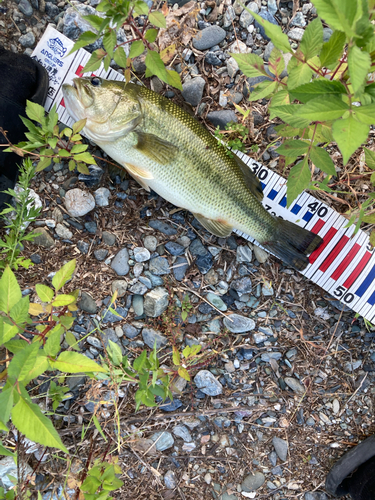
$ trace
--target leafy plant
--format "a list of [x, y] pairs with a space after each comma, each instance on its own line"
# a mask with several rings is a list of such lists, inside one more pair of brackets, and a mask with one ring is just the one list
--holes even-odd
[[118, 465], [116, 460], [113, 459], [109, 462], [104, 461], [97, 459], [89, 470], [86, 477], [80, 487], [80, 489], [84, 496], [84, 500], [111, 500], [114, 498], [109, 495], [111, 491], [119, 489], [124, 483], [116, 477], [116, 474], [121, 474], [121, 469]]
[[[274, 45], [270, 57], [267, 71], [263, 59], [254, 54], [232, 54], [246, 77], [265, 77], [250, 95], [249, 101], [255, 101], [266, 97], [271, 99], [269, 110], [271, 119], [280, 118], [284, 123], [276, 127], [278, 134], [287, 139], [276, 151], [285, 157], [285, 165], [293, 164], [287, 182], [287, 203], [288, 207], [304, 189], [318, 189], [330, 192], [329, 180], [336, 174], [335, 166], [326, 148], [330, 143], [335, 142], [341, 152], [344, 165], [348, 162], [351, 156], [367, 139], [371, 125], [375, 123], [375, 84], [369, 75], [375, 66], [374, 0], [312, 0], [319, 17], [313, 20], [306, 28], [298, 48], [293, 50], [286, 35], [279, 26], [273, 25], [256, 14], [250, 12], [264, 29]], [[355, 218], [364, 219], [365, 209], [373, 211], [375, 200], [371, 195]], [[328, 42], [323, 42], [323, 28], [322, 19], [334, 30]], [[312, 173], [314, 164], [325, 174], [324, 180], [312, 181]], [[286, 75], [284, 54], [290, 54]], [[366, 151], [366, 160], [375, 153]], [[373, 170], [374, 165], [370, 160], [367, 165]], [[371, 173], [371, 182], [375, 181], [375, 176]]]
[[[140, 55], [146, 50], [145, 64], [147, 69], [146, 78], [155, 75], [166, 83], [182, 90], [179, 74], [175, 70], [166, 69], [163, 59], [169, 60], [171, 53], [175, 52], [175, 47], [167, 47], [160, 55], [157, 51], [155, 44], [159, 28], [166, 28], [165, 14], [169, 11], [165, 5], [162, 11], [149, 9], [147, 3], [141, 0], [102, 0], [96, 8], [100, 12], [104, 12], [104, 18], [97, 15], [82, 16], [92, 27], [94, 31], [87, 31], [81, 34], [70, 53], [97, 41], [102, 37], [104, 49], [100, 48], [94, 51], [83, 70], [85, 72], [97, 70], [103, 61], [105, 70], [108, 70], [112, 58], [120, 67], [125, 68], [125, 75], [126, 81], [130, 80], [131, 63], [134, 58]], [[129, 27], [134, 35], [132, 39], [118, 44], [116, 32], [123, 27]], [[135, 20], [141, 16], [146, 16], [141, 27]], [[123, 46], [131, 43], [128, 57]]]
[[181, 304], [181, 310], [182, 308], [181, 314], [181, 318], [183, 322], [185, 322], [188, 316], [190, 311], [192, 310], [193, 306], [190, 301], [189, 295], [187, 294], [186, 293], [183, 297]]
[[181, 360], [181, 356], [176, 346], [173, 346], [173, 361], [174, 365], [178, 367], [178, 375], [188, 381], [192, 380], [191, 379], [188, 369], [195, 365], [201, 361], [200, 357], [197, 356], [201, 349], [202, 345], [194, 345], [192, 346], [187, 346], [183, 349], [182, 353], [184, 360]]
[[20, 188], [16, 194], [15, 189], [9, 189], [4, 192], [15, 198], [15, 206], [10, 205], [1, 212], [0, 216], [5, 222], [5, 227], [8, 231], [4, 236], [4, 240], [0, 239], [0, 253], [3, 254], [3, 258], [0, 262], [0, 269], [4, 269], [7, 265], [11, 268], [17, 269], [21, 266], [28, 269], [32, 264], [30, 259], [25, 259], [20, 256], [23, 241], [30, 241], [37, 237], [35, 233], [26, 234], [26, 229], [29, 223], [35, 220], [38, 216], [40, 212], [40, 208], [36, 208], [34, 204], [34, 200], [30, 195], [30, 182], [35, 173], [35, 169], [32, 164], [31, 160], [26, 158], [20, 166], [18, 184]]
[[[226, 124], [224, 131], [220, 130], [219, 126], [216, 127], [215, 132], [215, 136], [219, 144], [226, 148], [226, 152], [229, 156], [233, 158], [234, 154], [231, 149], [243, 152], [246, 152], [246, 148], [244, 143], [248, 137], [249, 133], [248, 129], [245, 124], [240, 123], [230, 122]], [[223, 135], [225, 138], [223, 143]]]

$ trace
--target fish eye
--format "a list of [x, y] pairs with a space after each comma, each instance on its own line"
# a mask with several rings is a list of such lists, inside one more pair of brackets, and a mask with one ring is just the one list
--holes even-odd
[[94, 86], [100, 86], [101, 84], [101, 78], [97, 77], [93, 77], [92, 79], [91, 77], [91, 84]]

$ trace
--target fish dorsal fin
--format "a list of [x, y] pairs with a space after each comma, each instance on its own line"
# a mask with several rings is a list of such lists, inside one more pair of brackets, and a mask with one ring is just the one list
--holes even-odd
[[241, 171], [243, 175], [244, 180], [247, 186], [255, 197], [261, 202], [263, 198], [263, 193], [261, 183], [257, 177], [252, 171], [239, 157], [235, 155], [234, 158]]
[[144, 179], [152, 179], [154, 178], [152, 174], [147, 170], [138, 166], [125, 162], [123, 162], [123, 165], [128, 171], [131, 175]]
[[142, 152], [142, 153], [158, 163], [163, 165], [172, 161], [175, 157], [178, 151], [178, 148], [169, 142], [164, 140], [153, 134], [143, 133], [145, 132], [136, 131], [138, 138], [138, 142], [135, 148]]
[[194, 215], [198, 221], [202, 224], [203, 227], [216, 236], [221, 237], [226, 237], [230, 235], [232, 231], [233, 227], [225, 222], [218, 221], [207, 218], [199, 214], [194, 213]]

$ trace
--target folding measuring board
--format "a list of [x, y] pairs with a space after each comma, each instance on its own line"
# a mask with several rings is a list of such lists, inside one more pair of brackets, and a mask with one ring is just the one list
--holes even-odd
[[[328, 206], [307, 193], [302, 193], [287, 210], [286, 205], [286, 182], [284, 178], [242, 153], [238, 153], [239, 157], [251, 168], [261, 181], [264, 195], [263, 206], [274, 215], [286, 219], [319, 235], [324, 239], [322, 245], [310, 255], [308, 267], [301, 273], [339, 300], [371, 322], [375, 322], [375, 253], [369, 242], [369, 236], [360, 230], [353, 236], [355, 227], [346, 228], [348, 221]], [[50, 85], [45, 107], [48, 112], [56, 104], [60, 121], [65, 124], [71, 126], [73, 122], [66, 110], [62, 93], [62, 83], [72, 83], [74, 78], [83, 76], [82, 71], [91, 54], [82, 48], [73, 54], [68, 55], [74, 43], [55, 29], [49, 26], [31, 56], [45, 66], [50, 76]], [[112, 69], [105, 71], [103, 65], [94, 74], [104, 78], [124, 81], [124, 76]], [[258, 245], [254, 239], [239, 231], [235, 233]], [[84, 76], [95, 76], [91, 73], [85, 73]]]

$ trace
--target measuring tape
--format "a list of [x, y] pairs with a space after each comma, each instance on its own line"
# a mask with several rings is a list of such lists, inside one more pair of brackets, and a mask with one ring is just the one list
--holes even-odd
[[[238, 156], [248, 165], [261, 181], [264, 195], [263, 206], [274, 215], [290, 221], [323, 237], [323, 243], [309, 257], [309, 265], [301, 273], [328, 292], [334, 297], [371, 322], [375, 321], [375, 254], [369, 242], [369, 236], [360, 230], [353, 236], [355, 226], [346, 229], [348, 221], [327, 205], [305, 192], [300, 195], [287, 210], [286, 180], [263, 165], [238, 151]], [[50, 78], [50, 85], [45, 106], [47, 112], [56, 104], [60, 121], [70, 127], [74, 123], [65, 108], [62, 91], [62, 83], [72, 84], [74, 78], [83, 76], [97, 76], [108, 79], [123, 81], [124, 76], [112, 69], [105, 71], [103, 65], [94, 74], [81, 72], [92, 55], [82, 48], [72, 54], [67, 56], [74, 45], [72, 41], [53, 28], [49, 26], [31, 56], [40, 62], [48, 71]], [[259, 246], [258, 242], [241, 231], [235, 230], [237, 234]]]

